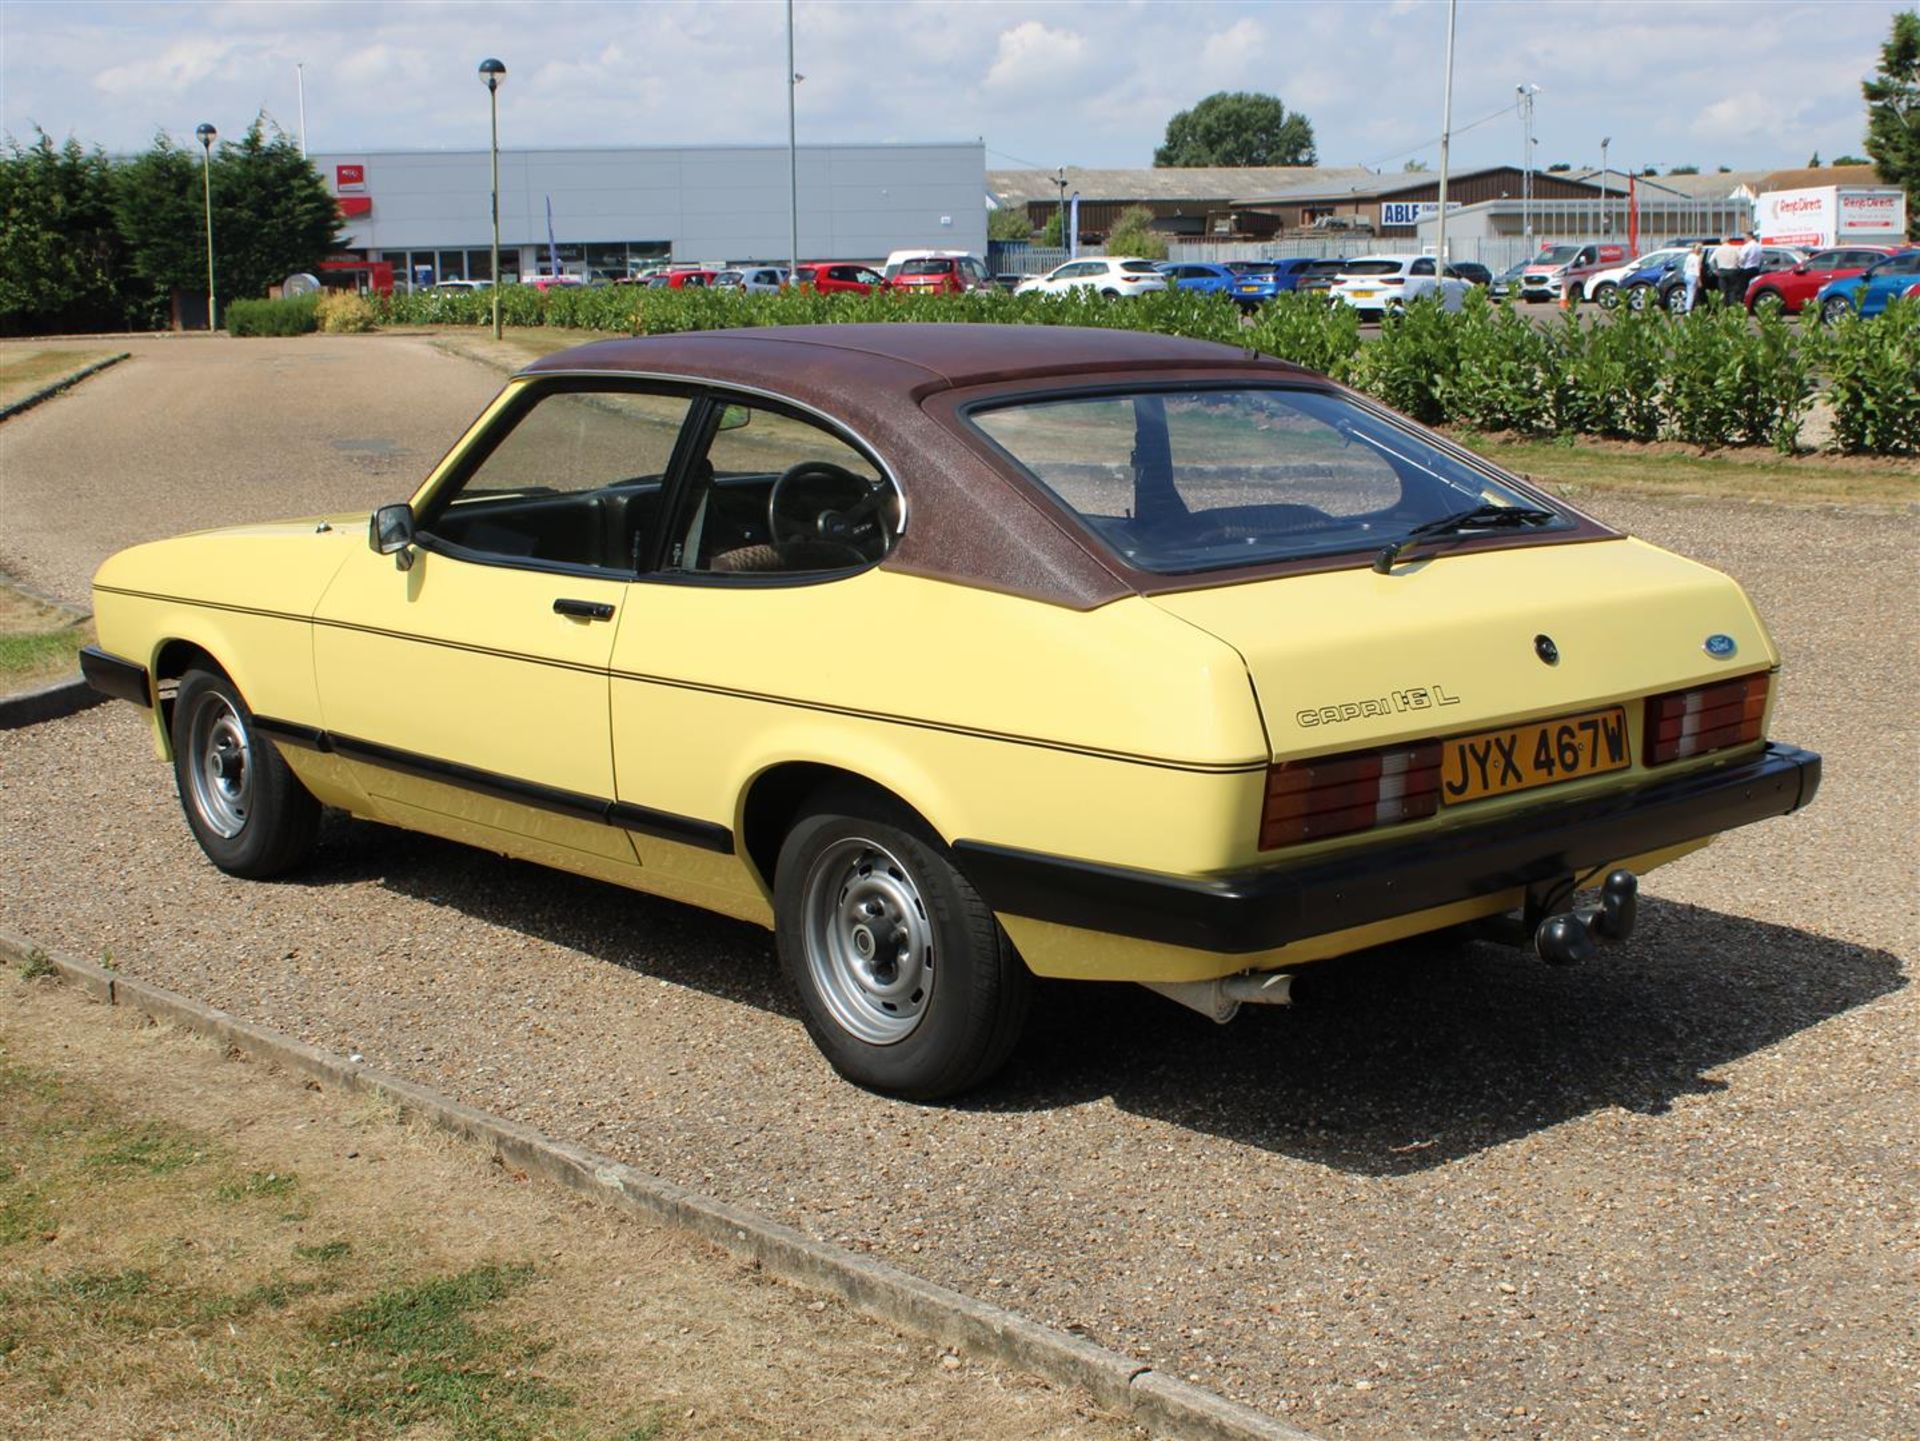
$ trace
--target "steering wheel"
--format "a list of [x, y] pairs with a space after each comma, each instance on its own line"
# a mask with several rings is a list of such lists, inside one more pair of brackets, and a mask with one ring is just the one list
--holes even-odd
[[881, 557], [887, 538], [879, 512], [892, 493], [885, 481], [869, 479], [829, 461], [811, 460], [792, 465], [776, 479], [769, 494], [768, 515], [771, 542], [783, 554], [798, 552], [801, 559], [816, 555], [848, 558], [827, 563], [866, 564]]

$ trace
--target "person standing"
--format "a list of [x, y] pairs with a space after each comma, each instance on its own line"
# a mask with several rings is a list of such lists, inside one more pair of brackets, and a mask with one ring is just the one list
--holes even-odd
[[1757, 234], [1749, 232], [1739, 250], [1737, 260], [1739, 272], [1739, 288], [1734, 298], [1734, 303], [1744, 306], [1746, 294], [1753, 281], [1761, 272], [1763, 251]]
[[1739, 285], [1739, 239], [1728, 235], [1710, 254], [1709, 261], [1722, 304], [1739, 305], [1743, 299], [1743, 286], [1736, 290]]
[[1697, 301], [1704, 271], [1704, 255], [1702, 243], [1694, 242], [1681, 263], [1685, 297], [1685, 311], [1690, 313]]

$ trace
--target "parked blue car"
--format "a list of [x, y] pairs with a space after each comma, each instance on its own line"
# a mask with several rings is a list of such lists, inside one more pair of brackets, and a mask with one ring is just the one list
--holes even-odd
[[1831, 281], [1820, 289], [1815, 300], [1815, 311], [1823, 323], [1832, 323], [1851, 313], [1866, 317], [1881, 314], [1892, 300], [1913, 291], [1920, 294], [1920, 249], [1900, 251], [1858, 275]]
[[1302, 275], [1308, 267], [1321, 262], [1311, 257], [1292, 257], [1270, 261], [1271, 269], [1263, 272], [1241, 274], [1231, 293], [1232, 297], [1242, 308], [1250, 310], [1273, 299], [1277, 295], [1295, 290]]
[[1224, 265], [1195, 262], [1163, 262], [1157, 267], [1166, 278], [1169, 288], [1209, 294], [1230, 294], [1237, 279], [1234, 273]]
[[1660, 283], [1670, 274], [1678, 270], [1684, 261], [1685, 253], [1670, 256], [1653, 265], [1640, 268], [1627, 275], [1620, 283], [1620, 292], [1629, 309], [1639, 311], [1660, 303]]

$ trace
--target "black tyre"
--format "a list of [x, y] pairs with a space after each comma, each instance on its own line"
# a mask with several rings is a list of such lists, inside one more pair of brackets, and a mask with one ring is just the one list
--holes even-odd
[[1687, 309], [1685, 286], [1676, 286], [1667, 292], [1661, 297], [1659, 302], [1672, 314], [1684, 314]]
[[1779, 291], [1769, 288], [1758, 291], [1749, 306], [1750, 312], [1757, 315], [1783, 315], [1786, 310], [1786, 303]]
[[1821, 304], [1819, 313], [1821, 321], [1828, 324], [1837, 323], [1853, 313], [1853, 308], [1849, 299], [1841, 295], [1830, 296]]
[[797, 823], [783, 842], [775, 875], [776, 940], [782, 967], [799, 995], [808, 1032], [838, 1073], [860, 1086], [920, 1102], [951, 1096], [981, 1083], [1001, 1067], [1022, 1032], [1031, 978], [990, 911], [941, 846], [910, 814], [875, 798], [837, 793], [820, 797], [815, 810]]
[[263, 878], [281, 874], [303, 863], [314, 847], [322, 808], [291, 771], [271, 741], [256, 731], [250, 710], [226, 676], [198, 668], [182, 677], [173, 706], [171, 736], [177, 785], [188, 824], [203, 851], [219, 869], [239, 877]]
[[1593, 297], [1594, 302], [1604, 309], [1610, 311], [1618, 308], [1622, 302], [1621, 290], [1617, 284], [1612, 282], [1604, 282], [1596, 288]]
[[1653, 291], [1651, 286], [1643, 284], [1628, 287], [1626, 303], [1631, 311], [1642, 312], [1646, 310]]

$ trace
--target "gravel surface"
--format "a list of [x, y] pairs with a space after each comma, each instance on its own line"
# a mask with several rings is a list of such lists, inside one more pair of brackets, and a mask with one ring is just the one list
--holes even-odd
[[[1449, 1436], [1910, 1438], [1920, 1433], [1920, 1295], [1914, 1202], [1920, 1130], [1915, 882], [1916, 545], [1911, 515], [1600, 499], [1591, 507], [1612, 522], [1725, 568], [1745, 582], [1788, 656], [1775, 734], [1826, 754], [1826, 786], [1811, 811], [1743, 831], [1649, 878], [1635, 941], [1570, 974], [1495, 948], [1399, 949], [1308, 971], [1292, 1010], [1249, 1014], [1223, 1029], [1131, 987], [1048, 987], [1007, 1079], [967, 1103], [934, 1110], [878, 1099], [838, 1083], [803, 1035], [764, 933], [702, 913], [366, 823], [333, 822], [317, 864], [294, 884], [225, 879], [194, 849], [136, 711], [120, 704], [0, 737], [1, 926], [137, 974], [805, 1229], [1088, 1336], [1338, 1440]], [[55, 588], [130, 533], [161, 533], [224, 506], [251, 517], [308, 508], [288, 495], [354, 481], [278, 465], [254, 406], [204, 415], [192, 454], [223, 454], [219, 476], [116, 487], [110, 514], [64, 508], [83, 439], [142, 455], [147, 436], [89, 387], [8, 425], [6, 556]], [[334, 408], [341, 435], [393, 434], [417, 471], [473, 412], [494, 378], [406, 340], [247, 343], [263, 368], [359, 375], [394, 419], [384, 431]], [[404, 479], [361, 476], [361, 505], [405, 489]], [[140, 357], [89, 386], [152, 368]]]

